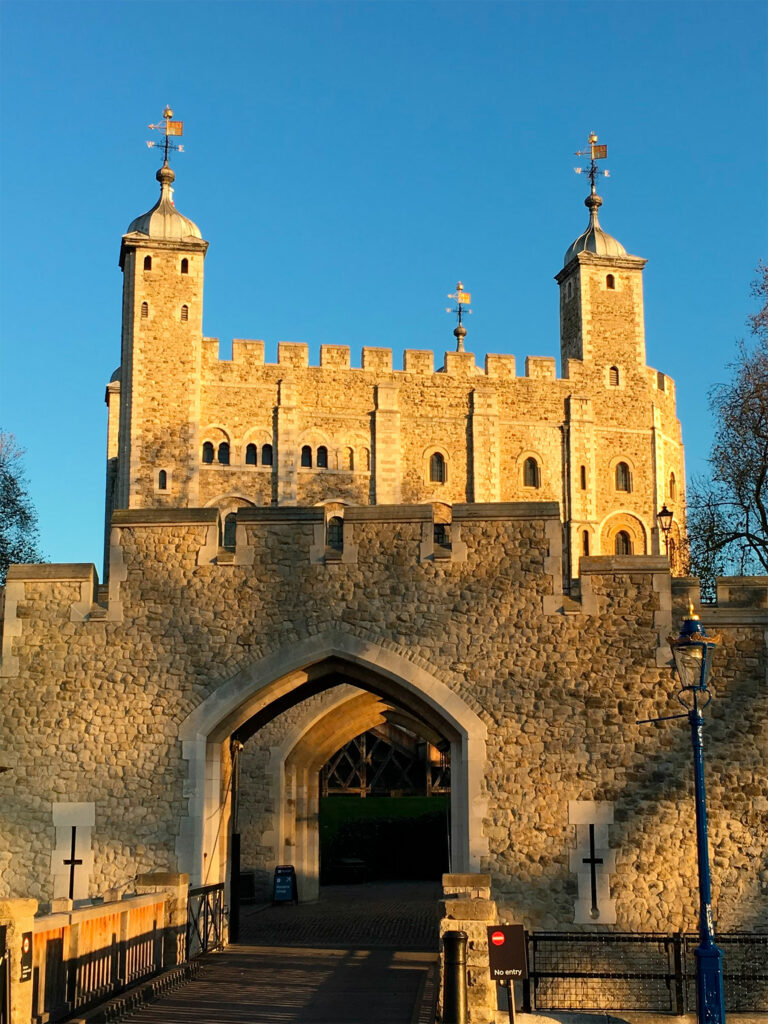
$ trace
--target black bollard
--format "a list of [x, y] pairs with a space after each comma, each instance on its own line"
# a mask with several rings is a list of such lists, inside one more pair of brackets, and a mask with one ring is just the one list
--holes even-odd
[[468, 1015], [467, 1000], [467, 934], [462, 931], [446, 931], [443, 936], [444, 966], [443, 1015], [443, 1024], [467, 1024]]

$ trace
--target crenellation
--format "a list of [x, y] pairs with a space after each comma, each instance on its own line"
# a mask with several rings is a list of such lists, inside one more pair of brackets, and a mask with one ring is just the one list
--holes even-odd
[[483, 372], [476, 366], [474, 355], [470, 352], [446, 352], [444, 356], [444, 364], [443, 371], [450, 376], [461, 377], [469, 377]]
[[297, 368], [306, 368], [309, 364], [309, 346], [305, 343], [280, 341], [278, 344], [278, 365], [283, 366]]
[[233, 339], [232, 346], [232, 362], [237, 363], [243, 363], [251, 366], [258, 367], [264, 365], [265, 359], [265, 343], [263, 340], [247, 339]]
[[351, 364], [350, 359], [350, 347], [343, 345], [322, 344], [320, 347], [320, 366], [337, 369], [342, 368], [350, 368]]
[[531, 379], [556, 381], [556, 361], [554, 357], [541, 357], [527, 356], [525, 360], [525, 377]]
[[434, 373], [434, 353], [430, 350], [421, 350], [405, 349], [403, 356], [403, 372], [428, 375]]
[[488, 377], [505, 380], [509, 380], [514, 379], [516, 375], [515, 362], [515, 356], [506, 354], [487, 354], [485, 358], [485, 373]]
[[393, 357], [391, 348], [367, 347], [363, 347], [361, 363], [363, 370], [378, 372], [391, 372], [393, 367]]

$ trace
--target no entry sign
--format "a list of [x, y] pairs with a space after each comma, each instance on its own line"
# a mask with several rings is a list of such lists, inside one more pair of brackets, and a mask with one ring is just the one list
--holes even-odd
[[518, 979], [527, 978], [527, 969], [524, 926], [520, 925], [499, 925], [488, 927], [489, 968], [492, 979], [503, 982]]

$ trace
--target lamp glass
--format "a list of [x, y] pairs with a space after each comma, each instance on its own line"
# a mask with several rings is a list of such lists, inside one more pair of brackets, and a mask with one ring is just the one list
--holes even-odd
[[686, 688], [706, 688], [711, 662], [711, 651], [707, 644], [691, 643], [674, 646], [673, 652], [676, 665], [682, 685]]

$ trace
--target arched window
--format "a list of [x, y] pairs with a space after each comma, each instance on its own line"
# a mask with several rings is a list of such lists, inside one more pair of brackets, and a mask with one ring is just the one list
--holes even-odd
[[326, 530], [326, 546], [334, 550], [339, 551], [343, 551], [343, 519], [338, 516], [333, 516], [328, 520]]
[[167, 490], [167, 472], [163, 469], [161, 469], [158, 474], [158, 490]]
[[616, 465], [615, 476], [615, 482], [616, 490], [629, 493], [631, 490], [631, 476], [629, 467], [626, 462], [620, 462]]
[[450, 540], [447, 525], [442, 523], [435, 523], [433, 535], [434, 544], [443, 547], [450, 546]]
[[676, 479], [674, 473], [670, 473], [668, 491], [668, 495], [670, 499], [675, 499], [676, 495]]
[[435, 452], [430, 456], [429, 471], [430, 482], [435, 482], [444, 483], [446, 479], [446, 465], [444, 457], [440, 452]]
[[272, 466], [273, 462], [273, 450], [271, 444], [263, 444], [261, 452], [261, 462], [262, 466]]
[[141, 303], [140, 315], [142, 319], [146, 319], [148, 316], [148, 304], [145, 300]]
[[237, 520], [236, 513], [232, 512], [226, 515], [224, 523], [223, 542], [223, 547], [228, 550], [234, 551], [236, 547], [236, 530]]
[[181, 274], [189, 274], [189, 261], [186, 257], [181, 260], [181, 266], [180, 270]]
[[230, 465], [230, 447], [228, 442], [221, 442], [218, 447], [218, 462], [223, 465]]
[[580, 489], [585, 490], [587, 486], [586, 468], [583, 464], [580, 468]]
[[360, 467], [364, 472], [370, 471], [370, 452], [368, 448], [362, 448], [360, 451]]
[[145, 256], [143, 264], [143, 269], [146, 271], [152, 269], [152, 257], [148, 255], [149, 256]]
[[615, 387], [619, 387], [620, 379], [619, 370], [617, 366], [611, 366], [609, 370], [609, 382], [610, 386]]
[[206, 464], [212, 464], [214, 460], [214, 445], [210, 442], [206, 441], [203, 445], [202, 450], [202, 462]]
[[328, 464], [328, 454], [327, 447], [323, 446], [319, 446], [317, 450], [317, 460], [316, 462], [317, 468], [327, 468]]
[[540, 475], [538, 462], [535, 458], [530, 457], [525, 460], [523, 475], [523, 482], [525, 487], [539, 488], [540, 484]]
[[344, 447], [342, 450], [342, 463], [341, 468], [345, 470], [354, 470], [354, 458], [353, 449], [350, 447]]
[[606, 288], [610, 290], [615, 290], [615, 279], [613, 274], [608, 274], [606, 277]]
[[245, 460], [245, 464], [255, 466], [257, 465], [257, 445], [251, 443], [246, 446]]
[[616, 534], [615, 541], [615, 553], [618, 555], [632, 555], [632, 546], [629, 534], [626, 531], [622, 530]]
[[301, 467], [308, 468], [312, 468], [312, 448], [308, 445], [304, 445], [301, 450], [301, 454], [300, 463]]
[[582, 536], [582, 553], [585, 557], [589, 556], [590, 552], [590, 538], [589, 531], [584, 530]]
[[185, 303], [181, 308], [180, 318], [182, 322], [187, 322], [189, 317], [189, 308]]

